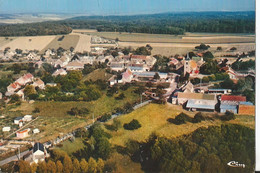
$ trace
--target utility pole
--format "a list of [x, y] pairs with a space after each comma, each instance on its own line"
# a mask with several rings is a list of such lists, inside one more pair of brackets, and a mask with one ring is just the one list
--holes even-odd
[[142, 92], [141, 94], [141, 105], [142, 103]]
[[18, 148], [18, 160], [20, 160], [20, 145]]
[[94, 120], [94, 112], [93, 115], [93, 125], [95, 121]]

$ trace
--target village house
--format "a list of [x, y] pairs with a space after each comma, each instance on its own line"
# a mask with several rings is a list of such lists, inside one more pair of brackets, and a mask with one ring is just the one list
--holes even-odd
[[123, 83], [128, 83], [132, 81], [133, 77], [132, 71], [128, 68], [122, 75], [122, 79]]
[[132, 55], [131, 58], [131, 63], [138, 64], [138, 63], [141, 64], [145, 64], [150, 68], [155, 64], [156, 60], [157, 59], [151, 56], [139, 55]]
[[21, 131], [16, 132], [16, 137], [21, 139], [24, 138], [28, 137], [29, 135], [30, 129], [29, 128]]
[[34, 76], [30, 73], [28, 73], [24, 75], [15, 81], [21, 85], [24, 85], [28, 83], [33, 82]]
[[241, 102], [246, 102], [246, 98], [245, 96], [241, 96], [227, 95], [222, 95], [220, 101], [221, 101], [220, 108], [220, 112], [222, 113], [226, 113], [224, 112], [228, 111], [232, 112], [236, 114], [238, 113], [238, 106], [240, 103]]
[[25, 115], [23, 118], [24, 123], [25, 122], [28, 122], [32, 120], [32, 115]]
[[23, 117], [18, 117], [14, 119], [14, 124], [19, 125], [19, 123], [23, 121]]
[[60, 76], [67, 75], [67, 71], [61, 68], [62, 69], [58, 69], [51, 75], [53, 76], [55, 76], [62, 75]]
[[34, 65], [34, 67], [40, 69], [38, 68], [42, 68], [41, 67], [44, 62], [40, 60], [41, 61], [37, 61]]
[[45, 57], [47, 57], [54, 56], [55, 54], [55, 52], [50, 49], [48, 49], [45, 51], [45, 55], [44, 53]]
[[110, 65], [111, 70], [116, 71], [121, 71], [125, 69], [124, 63], [111, 62]]
[[5, 127], [3, 127], [2, 130], [4, 132], [9, 132], [11, 129], [11, 127], [7, 126]]
[[16, 94], [20, 97], [21, 97], [22, 100], [24, 100], [24, 88], [22, 89], [20, 89]]
[[32, 158], [33, 162], [38, 163], [44, 161], [46, 156], [46, 151], [43, 144], [42, 144], [38, 142], [36, 142], [33, 147], [33, 149]]
[[80, 62], [81, 62], [85, 64], [91, 64], [91, 65], [96, 61], [96, 57], [92, 56], [84, 56], [80, 57]]
[[143, 64], [130, 64], [126, 67], [128, 68], [133, 72], [140, 72], [149, 71], [149, 69], [147, 65]]
[[182, 85], [178, 90], [180, 92], [189, 93], [193, 93], [194, 92], [194, 88], [193, 84], [189, 81], [188, 82]]
[[207, 93], [210, 94], [219, 94], [217, 95], [224, 94], [228, 94], [232, 92], [232, 90], [230, 89], [208, 89]]
[[36, 129], [33, 129], [33, 133], [35, 134], [40, 133], [40, 130], [38, 128], [34, 128]]
[[77, 60], [75, 60], [70, 62], [66, 65], [65, 69], [66, 67], [66, 70], [70, 71], [71, 70], [80, 70], [84, 69], [84, 64]]
[[123, 80], [121, 79], [117, 79], [117, 77], [118, 76], [114, 75], [108, 80], [110, 85], [111, 86], [112, 86], [118, 83], [123, 83]]
[[44, 89], [45, 87], [45, 85], [43, 81], [39, 78], [37, 78], [33, 83], [32, 85], [36, 88], [37, 87], [41, 89]]
[[27, 60], [35, 60], [33, 61], [37, 60], [40, 60], [40, 56], [33, 52], [30, 52], [26, 57]]
[[17, 83], [19, 82], [13, 82], [15, 83], [11, 83], [7, 88], [7, 91], [5, 95], [8, 96], [13, 95], [15, 92], [16, 91], [21, 88], [21, 84]]

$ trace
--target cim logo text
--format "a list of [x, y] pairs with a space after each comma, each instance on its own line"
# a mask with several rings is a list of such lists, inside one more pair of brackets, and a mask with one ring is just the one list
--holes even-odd
[[228, 166], [235, 167], [245, 168], [245, 164], [241, 164], [235, 161], [229, 161], [231, 162], [227, 163]]

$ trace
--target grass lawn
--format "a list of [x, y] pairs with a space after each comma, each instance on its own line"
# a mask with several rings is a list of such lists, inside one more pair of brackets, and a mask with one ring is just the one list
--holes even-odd
[[[148, 105], [134, 111], [129, 114], [118, 117], [118, 120], [122, 123], [120, 124], [129, 123], [132, 119], [136, 119], [141, 123], [142, 127], [136, 130], [130, 131], [132, 130], [126, 130], [122, 127], [116, 132], [107, 130], [112, 136], [110, 142], [114, 145], [124, 146], [126, 142], [130, 139], [140, 141], [144, 141], [148, 138], [151, 133], [155, 132], [156, 134], [170, 138], [174, 138], [186, 134], [188, 134], [200, 127], [207, 127], [213, 125], [220, 125], [223, 123], [235, 123], [252, 127], [254, 123], [254, 117], [244, 116], [236, 117], [238, 119], [227, 122], [221, 122], [220, 120], [208, 121], [203, 121], [200, 123], [188, 123], [180, 125], [176, 125], [168, 122], [167, 119], [169, 118], [173, 118], [180, 113], [184, 112], [190, 116], [193, 117], [196, 113], [182, 110], [183, 109], [179, 106], [167, 104], [165, 105], [151, 104]], [[107, 124], [111, 124], [113, 122], [108, 120]]]
[[75, 141], [66, 140], [66, 141], [62, 143], [63, 146], [58, 149], [60, 149], [64, 151], [69, 155], [70, 155], [75, 152], [83, 148], [84, 146], [83, 140], [80, 138], [75, 138]]
[[89, 74], [85, 76], [84, 75], [83, 81], [90, 80], [95, 81], [99, 79], [106, 81], [113, 76], [111, 75], [113, 74], [106, 73], [106, 70], [104, 69], [97, 69], [95, 70]]

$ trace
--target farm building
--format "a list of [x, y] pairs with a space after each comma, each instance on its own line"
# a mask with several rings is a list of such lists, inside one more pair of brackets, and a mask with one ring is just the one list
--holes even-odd
[[221, 97], [220, 112], [222, 113], [226, 113], [224, 112], [228, 111], [232, 112], [236, 114], [238, 113], [238, 106], [240, 103], [241, 102], [246, 102], [246, 97], [244, 96], [240, 96], [226, 95], [222, 95]]
[[[201, 104], [205, 103], [204, 101], [209, 101], [211, 104], [211, 101], [217, 103], [217, 99], [216, 99], [215, 95], [206, 94], [198, 93], [191, 93], [187, 92], [187, 93], [178, 92], [177, 94], [177, 98], [173, 98], [173, 99], [177, 99], [176, 102], [176, 104], [182, 105], [188, 101], [189, 100], [204, 100], [203, 103], [201, 101]], [[191, 102], [189, 103], [193, 103], [195, 102]]]
[[[157, 72], [133, 72], [133, 76], [136, 78], [142, 78], [148, 80], [152, 80]], [[160, 73], [159, 71], [158, 75], [160, 76], [160, 79], [165, 79], [169, 76], [168, 75], [167, 73]]]
[[21, 85], [24, 85], [28, 83], [33, 82], [34, 76], [30, 73], [28, 73], [24, 75], [15, 81]]
[[14, 124], [19, 125], [19, 123], [23, 121], [23, 117], [18, 117], [14, 119]]
[[110, 66], [111, 70], [116, 71], [121, 71], [125, 69], [124, 63], [112, 62], [111, 62]]
[[250, 102], [240, 102], [239, 106], [238, 107], [238, 114], [255, 115], [255, 106]]
[[11, 129], [11, 127], [7, 126], [8, 127], [3, 127], [2, 130], [4, 132], [9, 132]]
[[29, 128], [18, 132], [16, 132], [16, 134], [17, 138], [21, 138], [19, 139], [25, 138], [29, 136], [29, 133], [30, 129]]
[[33, 155], [32, 153], [33, 157], [33, 162], [37, 163], [45, 160], [45, 149], [43, 145], [44, 144], [42, 144], [38, 142], [34, 144], [33, 149]]
[[215, 111], [215, 107], [217, 103], [217, 101], [216, 100], [212, 100], [196, 99], [189, 99], [187, 103], [186, 108], [193, 111], [209, 111], [213, 112]]

